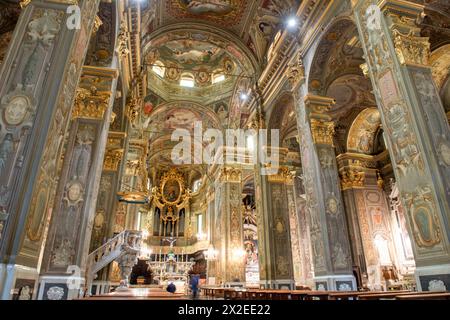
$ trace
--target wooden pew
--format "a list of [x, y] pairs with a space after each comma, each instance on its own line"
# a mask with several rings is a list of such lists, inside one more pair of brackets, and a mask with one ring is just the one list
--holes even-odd
[[421, 293], [406, 295], [399, 295], [394, 298], [397, 300], [450, 300], [450, 293], [446, 292], [441, 292], [437, 293], [435, 292], [429, 293], [419, 292]]
[[307, 295], [304, 300], [329, 300], [329, 295], [334, 291], [311, 291], [307, 293]]
[[347, 292], [333, 292], [329, 294], [329, 300], [357, 300], [359, 296], [363, 294], [367, 294], [367, 292], [349, 291], [345, 291]]
[[309, 295], [307, 294], [313, 292], [310, 290], [292, 290], [291, 293], [291, 300], [306, 300], [306, 297]]
[[446, 293], [444, 292], [420, 292], [406, 291], [395, 292], [390, 291], [386, 292], [380, 292], [369, 294], [360, 295], [359, 298], [361, 300], [372, 300], [389, 299], [393, 300], [397, 298], [398, 297], [409, 296], [422, 295], [420, 296], [441, 293]]

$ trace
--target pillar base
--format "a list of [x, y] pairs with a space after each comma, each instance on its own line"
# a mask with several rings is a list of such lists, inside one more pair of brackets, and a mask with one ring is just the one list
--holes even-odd
[[38, 300], [70, 300], [82, 297], [82, 290], [84, 289], [85, 279], [81, 277], [67, 276], [41, 276], [39, 279], [39, 289], [37, 297]]
[[326, 276], [322, 276], [314, 277], [315, 290], [336, 291], [355, 291], [357, 290], [355, 277], [352, 275], [330, 275]]
[[438, 265], [422, 267], [416, 267], [415, 275], [416, 279], [417, 291], [450, 291], [450, 264], [446, 264], [444, 265]]
[[292, 279], [282, 279], [278, 280], [261, 280], [260, 283], [260, 288], [267, 289], [278, 289], [291, 290], [295, 290], [295, 281]]

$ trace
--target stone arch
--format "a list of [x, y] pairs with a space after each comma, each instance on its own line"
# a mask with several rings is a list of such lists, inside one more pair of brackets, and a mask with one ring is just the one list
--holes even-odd
[[450, 112], [450, 44], [446, 44], [438, 48], [432, 52], [430, 59], [430, 64], [432, 68], [433, 77], [440, 94], [446, 112]]
[[360, 112], [353, 122], [349, 130], [347, 139], [347, 143], [346, 147], [348, 152], [353, 152], [367, 154], [374, 154], [377, 150], [377, 138], [381, 125], [381, 119], [380, 114], [377, 108], [367, 108]]
[[363, 75], [359, 66], [365, 61], [362, 59], [363, 53], [362, 48], [358, 47], [358, 35], [357, 28], [352, 18], [348, 16], [341, 16], [332, 21], [325, 29], [322, 37], [318, 39], [313, 51], [311, 62], [307, 71], [307, 86], [309, 92], [319, 95], [325, 95], [326, 90], [331, 83], [338, 78], [347, 74], [352, 74]]

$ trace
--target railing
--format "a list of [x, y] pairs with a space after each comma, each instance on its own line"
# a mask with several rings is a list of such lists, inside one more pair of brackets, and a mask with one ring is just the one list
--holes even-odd
[[135, 254], [139, 252], [141, 243], [142, 235], [140, 231], [134, 231], [126, 230], [111, 239], [106, 243], [88, 255], [86, 267], [86, 287], [89, 289], [95, 274], [103, 268], [115, 260], [126, 254]]

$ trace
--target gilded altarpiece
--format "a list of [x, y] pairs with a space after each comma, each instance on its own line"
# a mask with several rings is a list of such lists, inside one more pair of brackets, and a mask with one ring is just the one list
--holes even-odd
[[[420, 29], [416, 27], [415, 20], [423, 11], [423, 6], [407, 1], [384, 1], [379, 7], [376, 1], [359, 1], [355, 7], [355, 16], [376, 98], [378, 103], [397, 182], [409, 225], [414, 241], [413, 249], [417, 266], [418, 285], [423, 290], [427, 290], [434, 281], [441, 281], [448, 289], [450, 285], [449, 268], [450, 263], [449, 246], [450, 185], [449, 152], [450, 140], [449, 127], [442, 103], [438, 95], [428, 63], [430, 45], [427, 38], [420, 37]], [[433, 264], [442, 266], [430, 269], [426, 266]]]

